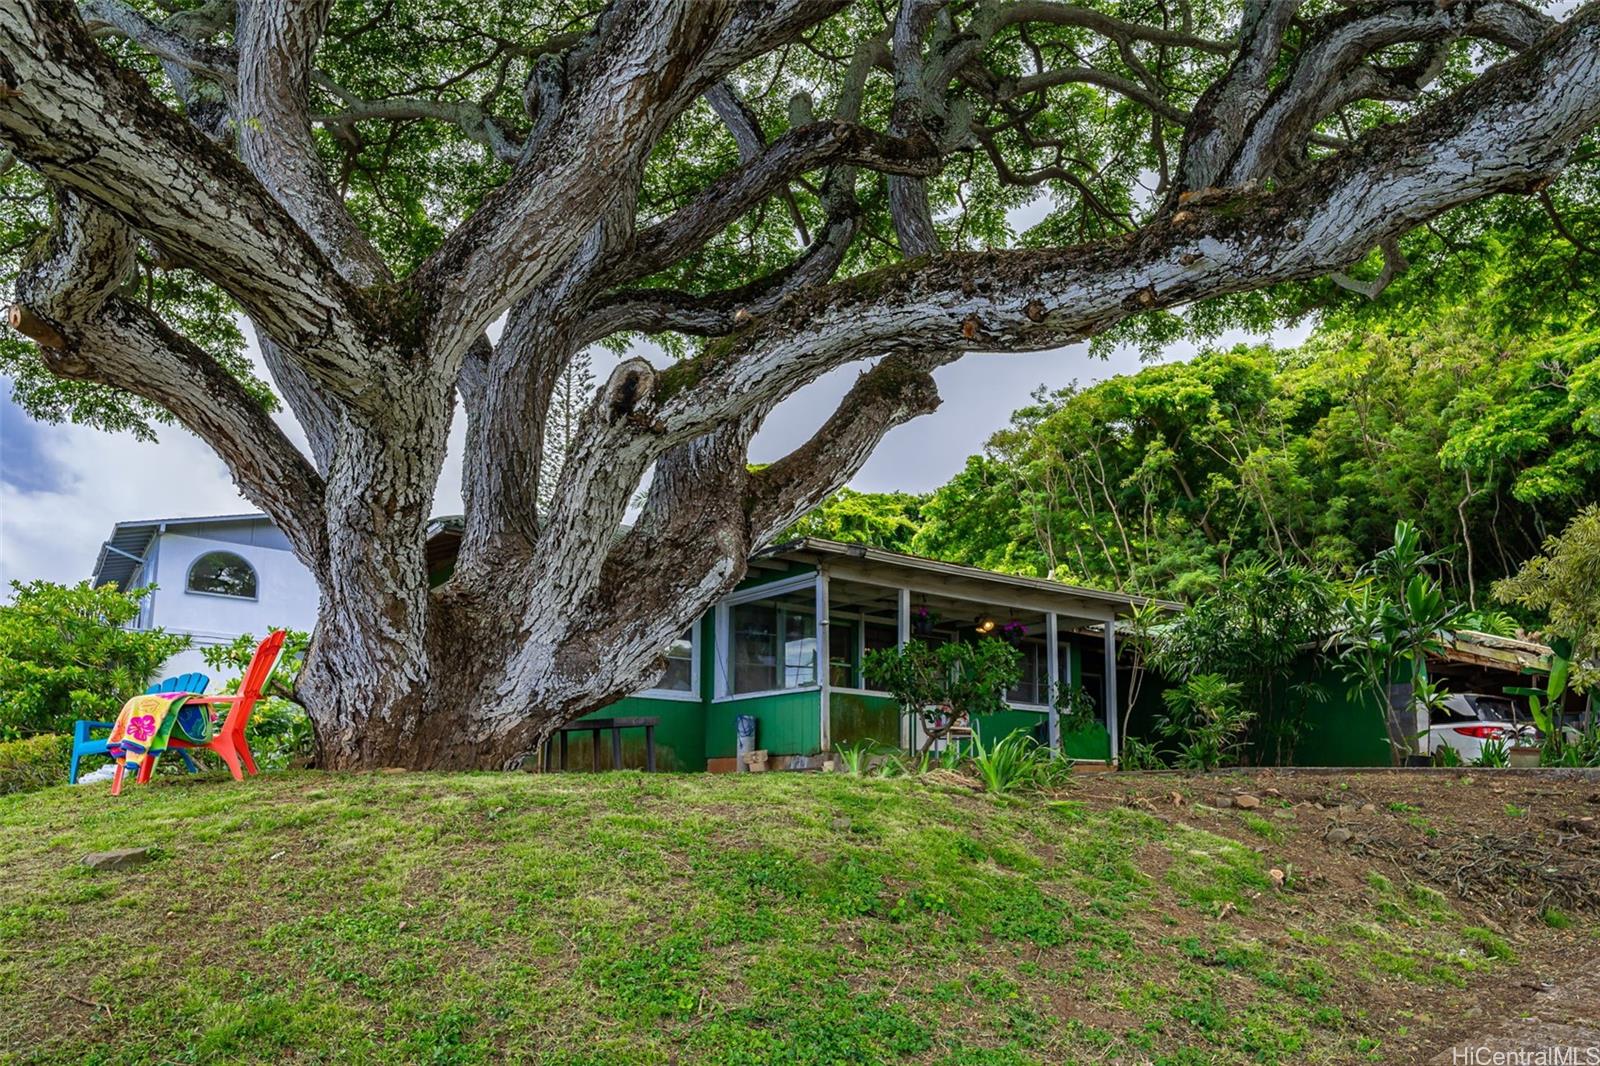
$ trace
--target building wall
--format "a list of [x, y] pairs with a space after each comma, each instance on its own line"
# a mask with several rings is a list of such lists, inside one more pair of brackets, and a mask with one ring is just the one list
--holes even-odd
[[[158, 586], [141, 618], [141, 624], [191, 636], [192, 647], [168, 660], [161, 670], [161, 677], [193, 671], [212, 675], [212, 692], [234, 675], [212, 671], [205, 665], [202, 652], [205, 647], [229, 643], [245, 632], [260, 637], [275, 628], [311, 629], [315, 623], [320, 594], [310, 572], [293, 556], [283, 535], [269, 521], [179, 527], [183, 530], [159, 533], [147, 552], [141, 580]], [[185, 588], [190, 567], [201, 555], [214, 550], [228, 551], [245, 559], [257, 572], [257, 597], [253, 600], [191, 592]]]

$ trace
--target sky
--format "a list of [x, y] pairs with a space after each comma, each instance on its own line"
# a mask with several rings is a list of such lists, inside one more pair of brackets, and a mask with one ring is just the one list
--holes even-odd
[[[0, 591], [13, 580], [75, 582], [89, 577], [100, 546], [118, 521], [256, 511], [235, 487], [225, 466], [200, 440], [179, 427], [160, 427], [156, 444], [74, 425], [48, 425], [31, 420], [10, 402], [9, 383], [0, 378]], [[1141, 365], [1137, 352], [1119, 349], [1106, 359], [1090, 357], [1085, 344], [1028, 354], [973, 354], [934, 372], [944, 401], [939, 410], [892, 430], [850, 484], [861, 491], [929, 491], [946, 482], [1041, 384], [1054, 388], [1136, 371]], [[752, 462], [772, 461], [808, 438], [847, 390], [861, 368], [847, 366], [807, 386], [775, 410], [752, 446]], [[456, 419], [450, 453], [435, 499], [435, 514], [460, 513], [461, 418]], [[1299, 328], [1266, 338], [1284, 346], [1299, 343], [1307, 331]], [[1196, 349], [1186, 344], [1163, 351], [1161, 361], [1190, 358]], [[277, 418], [295, 441], [303, 446], [304, 436], [287, 412]], [[595, 375], [603, 381], [614, 360], [604, 353], [596, 353]], [[1218, 338], [1219, 346], [1250, 339], [1242, 334]]]

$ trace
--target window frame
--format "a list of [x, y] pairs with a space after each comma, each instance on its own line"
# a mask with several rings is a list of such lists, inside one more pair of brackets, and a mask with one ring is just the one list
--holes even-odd
[[732, 593], [716, 604], [715, 619], [716, 652], [713, 702], [728, 702], [795, 693], [820, 692], [825, 659], [820, 646], [826, 630], [820, 625], [814, 625], [813, 640], [816, 646], [815, 680], [810, 684], [748, 692], [734, 693], [730, 692], [733, 660], [732, 633], [732, 608], [742, 604], [781, 597], [794, 592], [810, 589], [815, 592], [821, 573], [814, 571], [765, 583]]
[[701, 702], [701, 620], [697, 619], [688, 629], [690, 644], [690, 686], [688, 690], [649, 688], [633, 694], [638, 698], [661, 699], [688, 702]]
[[[247, 602], [260, 602], [260, 591], [261, 583], [260, 572], [253, 562], [237, 552], [222, 548], [210, 548], [198, 554], [191, 561], [186, 569], [184, 587], [184, 594]], [[199, 563], [214, 555], [229, 556], [243, 564], [250, 571], [253, 581], [254, 593], [248, 596], [230, 593], [208, 591], [192, 587], [193, 575]]]

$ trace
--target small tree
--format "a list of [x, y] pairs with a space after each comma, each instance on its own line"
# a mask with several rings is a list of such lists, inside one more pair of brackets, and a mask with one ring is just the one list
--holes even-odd
[[1168, 712], [1156, 722], [1156, 732], [1175, 746], [1175, 765], [1181, 769], [1210, 771], [1236, 758], [1243, 743], [1244, 733], [1255, 714], [1240, 705], [1242, 685], [1228, 681], [1216, 674], [1201, 674], [1190, 678], [1181, 685], [1161, 694]]
[[0, 608], [0, 740], [51, 732], [69, 732], [75, 719], [106, 719], [112, 717], [126, 699], [143, 689], [164, 661], [189, 646], [189, 638], [159, 629], [137, 630], [124, 627], [138, 616], [139, 602], [154, 586], [121, 592], [110, 586], [91, 588], [87, 581], [70, 587], [46, 581], [13, 582], [13, 602]]
[[1338, 587], [1322, 574], [1296, 566], [1240, 567], [1212, 593], [1195, 602], [1170, 623], [1151, 625], [1148, 640], [1152, 665], [1164, 675], [1180, 683], [1211, 673], [1237, 686], [1242, 704], [1256, 723], [1254, 747], [1258, 762], [1286, 761], [1298, 737], [1300, 720], [1289, 713], [1290, 677], [1306, 650], [1324, 638], [1334, 621]]
[[973, 642], [952, 642], [933, 647], [914, 639], [899, 649], [883, 649], [868, 653], [862, 667], [869, 683], [894, 695], [905, 711], [921, 718], [926, 738], [920, 751], [926, 752], [955, 727], [1007, 709], [1004, 691], [1021, 680], [1020, 653], [1004, 641], [986, 638]]
[[1571, 643], [1568, 657], [1573, 665], [1569, 683], [1580, 691], [1600, 686], [1600, 505], [1591, 505], [1579, 513], [1560, 535], [1548, 539], [1541, 554], [1527, 561], [1515, 575], [1496, 583], [1492, 592], [1502, 603], [1513, 603], [1548, 616], [1547, 633]]

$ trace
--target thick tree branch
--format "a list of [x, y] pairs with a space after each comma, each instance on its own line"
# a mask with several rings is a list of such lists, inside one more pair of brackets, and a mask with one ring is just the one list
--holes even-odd
[[[1242, 142], [1216, 183], [1228, 187], [1271, 177], [1293, 147], [1302, 144], [1315, 126], [1341, 106], [1367, 95], [1393, 95], [1398, 83], [1362, 62], [1377, 51], [1406, 42], [1436, 47], [1464, 37], [1481, 37], [1519, 48], [1530, 44], [1554, 23], [1521, 4], [1499, 0], [1468, 2], [1445, 5], [1368, 5], [1343, 11], [1311, 36], [1312, 43], [1297, 56], [1294, 67], [1246, 129]], [[1430, 80], [1436, 63], [1427, 57], [1410, 76], [1414, 91]]]
[[322, 479], [239, 381], [204, 351], [172, 330], [147, 309], [115, 294], [128, 278], [133, 263], [134, 237], [124, 224], [71, 193], [58, 189], [57, 224], [49, 239], [24, 265], [11, 315], [12, 325], [39, 342], [41, 359], [58, 376], [110, 385], [160, 405], [214, 449], [229, 467], [242, 491], [273, 518], [314, 573], [325, 573], [327, 558]]
[[1207, 201], [1203, 198], [1137, 238], [1048, 251], [1010, 251], [944, 256], [928, 264], [904, 265], [835, 284], [809, 300], [795, 301], [661, 376], [652, 402], [642, 409], [668, 440], [693, 435], [738, 411], [765, 403], [831, 368], [878, 352], [942, 350], [1037, 350], [1079, 341], [1137, 313], [1343, 269], [1377, 246], [1460, 204], [1501, 192], [1528, 191], [1553, 177], [1576, 142], [1600, 120], [1600, 4], [1592, 4], [1524, 55], [1487, 73], [1461, 92], [1407, 122], [1371, 133], [1357, 149], [1330, 160], [1279, 193], [1242, 192]]
[[858, 471], [888, 430], [939, 407], [938, 389], [929, 371], [957, 357], [953, 351], [931, 353], [901, 353], [890, 355], [862, 374], [831, 416], [808, 441], [778, 461], [752, 474], [744, 497], [752, 545], [758, 548], [767, 544], [830, 493], [843, 486]]
[[858, 124], [839, 121], [813, 123], [790, 130], [764, 151], [711, 184], [688, 204], [657, 224], [640, 231], [630, 255], [618, 266], [626, 268], [626, 275], [616, 281], [633, 280], [657, 272], [691, 252], [771, 196], [781, 192], [792, 179], [808, 171], [836, 163], [896, 174], [929, 174], [937, 171], [942, 161], [935, 146], [924, 138], [903, 139], [885, 135]]
[[42, 174], [106, 207], [159, 245], [169, 256], [209, 277], [236, 298], [258, 326], [289, 349], [318, 382], [345, 395], [360, 395], [369, 377], [362, 342], [373, 327], [364, 299], [336, 270], [307, 235], [232, 154], [207, 141], [198, 131], [156, 99], [143, 82], [124, 75], [91, 39], [72, 8], [59, 0], [16, 0], [0, 7], [0, 139]]
[[313, 138], [309, 113], [309, 96], [312, 61], [331, 10], [333, 0], [248, 0], [239, 17], [238, 139], [241, 158], [271, 195], [282, 204], [346, 279], [364, 288], [390, 279], [388, 268], [333, 189]]

